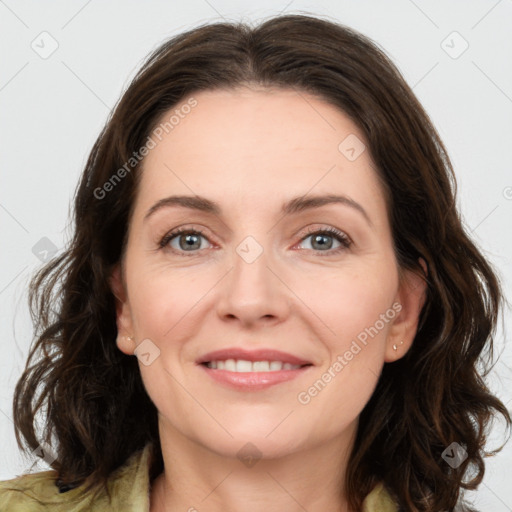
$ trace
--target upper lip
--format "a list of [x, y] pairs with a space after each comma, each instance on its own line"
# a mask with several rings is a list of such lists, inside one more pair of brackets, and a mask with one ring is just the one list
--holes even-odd
[[196, 362], [200, 364], [208, 362], [231, 359], [253, 361], [279, 361], [296, 365], [300, 365], [313, 364], [309, 361], [301, 358], [278, 350], [270, 349], [265, 349], [249, 350], [233, 347], [210, 352], [200, 357]]

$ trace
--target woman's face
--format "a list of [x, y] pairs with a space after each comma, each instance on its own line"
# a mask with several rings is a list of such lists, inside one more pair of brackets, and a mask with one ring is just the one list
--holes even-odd
[[[163, 431], [184, 438], [221, 455], [234, 456], [250, 441], [264, 457], [279, 456], [353, 436], [360, 412], [371, 397], [384, 363], [403, 357], [413, 339], [422, 302], [423, 285], [411, 275], [400, 285], [384, 196], [360, 129], [338, 109], [305, 93], [288, 90], [257, 91], [245, 88], [234, 91], [206, 91], [193, 95], [195, 107], [181, 109], [179, 105], [161, 119], [165, 123], [176, 109], [182, 114], [152, 137], [156, 144], [145, 158], [124, 260], [124, 288], [117, 270], [111, 283], [118, 297], [118, 326], [120, 335], [133, 336], [136, 344], [120, 337], [117, 344], [124, 353], [137, 355], [145, 388], [158, 410]], [[289, 357], [301, 362], [296, 366], [279, 368]], [[205, 361], [216, 361], [217, 368], [208, 368]], [[242, 352], [212, 354], [223, 350]], [[250, 359], [262, 362], [251, 366]]]

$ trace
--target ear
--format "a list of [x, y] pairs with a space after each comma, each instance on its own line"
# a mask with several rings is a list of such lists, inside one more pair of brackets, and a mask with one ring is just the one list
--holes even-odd
[[132, 320], [130, 307], [127, 298], [126, 287], [124, 282], [121, 264], [117, 264], [111, 274], [109, 281], [110, 286], [115, 297], [116, 305], [116, 319], [118, 334], [116, 343], [119, 349], [124, 353], [132, 356], [136, 347], [133, 340], [127, 338], [132, 336], [133, 330]]
[[[426, 299], [427, 282], [426, 279], [428, 274], [427, 265], [423, 259], [419, 258], [419, 262], [424, 271], [424, 276], [419, 276], [413, 272], [408, 270], [404, 271], [400, 278], [400, 283], [395, 302], [400, 305], [398, 316], [394, 320], [388, 332], [386, 343], [385, 362], [392, 362], [397, 360], [404, 356], [411, 347], [417, 331], [421, 311]], [[392, 347], [395, 346], [396, 350]]]

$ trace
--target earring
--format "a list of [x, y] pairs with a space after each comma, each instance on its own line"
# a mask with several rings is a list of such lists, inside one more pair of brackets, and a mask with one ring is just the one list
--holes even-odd
[[125, 338], [126, 339], [133, 342], [135, 340], [130, 336], [124, 336]]
[[[396, 344], [392, 344], [394, 345], [392, 346], [394, 351], [397, 351], [398, 346]], [[399, 345], [402, 345], [403, 344], [403, 340], [402, 340]]]

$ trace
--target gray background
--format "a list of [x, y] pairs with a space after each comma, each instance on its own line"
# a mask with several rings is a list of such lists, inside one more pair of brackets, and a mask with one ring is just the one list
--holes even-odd
[[[326, 15], [365, 34], [378, 43], [395, 62], [429, 114], [448, 149], [458, 180], [458, 202], [464, 221], [479, 245], [498, 269], [509, 301], [512, 287], [511, 242], [512, 194], [512, 0], [445, 1], [395, 0], [386, 2], [333, 0], [320, 2], [260, 0], [257, 9], [247, 0], [191, 0], [180, 3], [159, 1], [51, 1], [47, 2], [0, 0], [0, 171], [1, 175], [0, 202], [1, 247], [0, 258], [0, 330], [2, 354], [0, 361], [0, 479], [11, 478], [29, 469], [41, 470], [49, 467], [32, 457], [22, 457], [15, 444], [11, 404], [14, 387], [24, 365], [33, 334], [25, 296], [29, 278], [53, 250], [62, 250], [70, 235], [69, 212], [72, 196], [89, 151], [109, 112], [147, 54], [169, 37], [207, 21], [233, 20], [256, 21], [281, 12]], [[496, 457], [487, 460], [486, 476], [478, 491], [468, 495], [479, 509], [495, 512], [512, 511], [512, 493], [509, 470], [512, 459], [512, 442]], [[510, 337], [510, 310], [505, 310], [505, 321], [497, 333], [497, 352], [503, 354], [488, 380], [492, 390], [511, 408], [512, 353], [503, 340]], [[497, 423], [488, 446], [493, 449], [502, 438], [503, 426]]]

